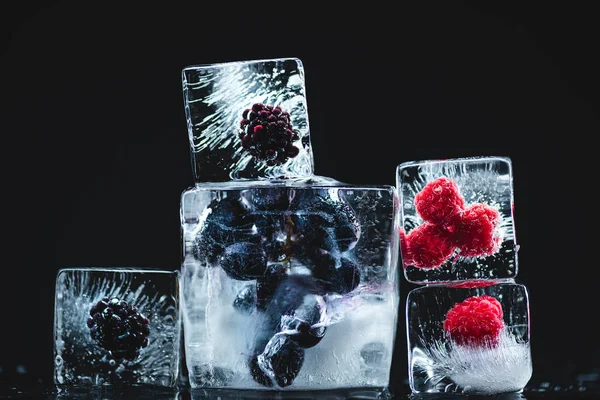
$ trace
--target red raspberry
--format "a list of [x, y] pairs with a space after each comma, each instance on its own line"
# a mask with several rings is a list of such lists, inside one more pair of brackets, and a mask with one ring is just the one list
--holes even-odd
[[444, 224], [451, 218], [461, 212], [464, 206], [465, 201], [459, 191], [458, 185], [451, 179], [444, 177], [440, 177], [426, 184], [424, 188], [415, 196], [414, 202], [416, 210], [423, 220], [435, 224]]
[[500, 220], [500, 215], [497, 210], [485, 204], [478, 203], [467, 206], [461, 215], [455, 232], [453, 236], [454, 243], [460, 249], [460, 255], [465, 257], [488, 256], [497, 252], [500, 248], [501, 240], [496, 228], [498, 227]]
[[447, 314], [443, 325], [446, 332], [453, 341], [460, 345], [467, 345], [477, 347], [492, 347], [497, 345], [500, 333], [504, 326], [502, 307], [498, 300], [491, 296], [487, 295], [473, 296], [453, 306]]
[[455, 288], [478, 288], [490, 286], [496, 283], [497, 282], [490, 280], [486, 280], [472, 279], [466, 281], [450, 284], [449, 283], [448, 287]]
[[400, 246], [402, 263], [404, 267], [405, 268], [413, 262], [410, 255], [408, 251], [408, 243], [406, 238], [407, 236], [404, 230], [405, 229], [399, 228]]
[[406, 252], [409, 256], [410, 263], [416, 267], [424, 269], [432, 269], [440, 266], [447, 261], [454, 251], [454, 247], [446, 231], [440, 226], [428, 223], [424, 223], [411, 230], [406, 237]]

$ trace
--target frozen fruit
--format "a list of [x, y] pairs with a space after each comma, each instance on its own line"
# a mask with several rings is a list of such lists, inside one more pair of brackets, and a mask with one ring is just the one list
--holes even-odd
[[462, 213], [453, 237], [454, 242], [460, 251], [460, 256], [467, 257], [488, 256], [497, 252], [501, 244], [501, 238], [498, 232], [497, 228], [500, 222], [500, 214], [496, 209], [485, 204], [476, 203], [467, 206]]
[[233, 307], [238, 311], [243, 314], [251, 314], [254, 310], [256, 306], [257, 300], [257, 293], [255, 284], [248, 284], [239, 291], [235, 298], [233, 302]]
[[423, 220], [435, 224], [443, 224], [462, 211], [465, 201], [460, 193], [458, 185], [452, 180], [446, 177], [440, 177], [426, 184], [422, 190], [415, 195], [414, 204], [417, 212]]
[[354, 210], [347, 202], [338, 202], [336, 204], [334, 216], [334, 229], [333, 231], [335, 243], [337, 244], [337, 251], [344, 252], [353, 249], [359, 240], [360, 234], [360, 225]]
[[323, 285], [324, 289], [328, 292], [334, 292], [340, 294], [345, 294], [351, 292], [359, 285], [361, 277], [360, 270], [357, 264], [353, 261], [345, 257], [340, 258], [338, 267], [336, 260], [330, 255], [323, 255], [321, 258], [322, 262], [313, 271], [313, 276], [319, 280]]
[[465, 281], [456, 283], [448, 284], [448, 287], [455, 288], [478, 288], [490, 286], [496, 284], [497, 282], [493, 280], [470, 279]]
[[451, 239], [446, 231], [440, 226], [428, 223], [423, 223], [409, 232], [405, 239], [406, 245], [406, 253], [412, 265], [419, 268], [426, 269], [430, 269], [438, 267], [448, 260], [454, 251], [454, 246]]
[[238, 280], [252, 280], [264, 276], [267, 265], [267, 256], [262, 245], [257, 243], [247, 242], [242, 242], [230, 245], [225, 249], [219, 259], [219, 264], [229, 277]]
[[252, 357], [250, 363], [250, 371], [253, 378], [259, 383], [264, 386], [273, 386], [271, 376], [279, 387], [286, 387], [291, 385], [301, 370], [305, 357], [305, 351], [296, 342], [286, 335], [278, 334], [273, 337], [267, 345], [264, 352], [257, 356], [255, 361]]
[[94, 305], [89, 312], [90, 316], [87, 321], [91, 337], [97, 342], [99, 346], [109, 351], [116, 358], [130, 360], [134, 360], [138, 357], [140, 350], [148, 345], [149, 327], [149, 320], [137, 310], [137, 308], [116, 297], [110, 298], [106, 297]]
[[221, 199], [214, 199], [207, 208], [209, 212], [203, 222], [199, 231], [195, 237], [192, 253], [197, 259], [214, 263], [218, 257], [228, 245], [242, 241], [260, 240], [253, 228], [254, 222], [254, 218], [244, 203], [239, 198], [231, 197]]
[[447, 313], [444, 323], [444, 329], [452, 340], [459, 345], [466, 345], [478, 347], [487, 346], [494, 346], [498, 344], [498, 340], [501, 332], [504, 327], [502, 307], [498, 300], [491, 296], [487, 295], [473, 296], [453, 306], [451, 310]]
[[256, 103], [249, 109], [244, 110], [240, 124], [240, 129], [239, 136], [243, 148], [258, 160], [265, 161], [267, 165], [271, 166], [283, 164], [290, 158], [296, 157], [299, 153], [299, 148], [292, 143], [300, 139], [298, 133], [292, 126], [290, 114], [279, 106], [275, 106]]
[[404, 230], [405, 229], [399, 228], [399, 237], [401, 253], [400, 253], [402, 261], [402, 265], [406, 268], [406, 266], [411, 265], [413, 262], [409, 252], [408, 245], [407, 236]]
[[310, 348], [315, 346], [321, 341], [325, 334], [327, 329], [323, 323], [326, 316], [326, 309], [325, 304], [321, 296], [311, 295], [305, 297], [304, 302], [290, 315], [283, 315], [281, 325], [282, 331], [288, 332], [289, 337], [297, 343], [301, 348]]
[[287, 267], [284, 264], [278, 263], [268, 265], [264, 272], [263, 276], [257, 278], [256, 287], [256, 305], [257, 309], [262, 311], [265, 310], [282, 281], [286, 278]]

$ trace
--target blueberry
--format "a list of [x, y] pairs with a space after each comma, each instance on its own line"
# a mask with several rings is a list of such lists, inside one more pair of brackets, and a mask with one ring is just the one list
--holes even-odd
[[247, 242], [240, 242], [228, 246], [223, 252], [219, 259], [219, 263], [228, 276], [237, 280], [252, 280], [263, 276], [267, 267], [267, 257], [262, 245], [257, 243]]
[[251, 314], [256, 307], [257, 299], [257, 292], [255, 284], [248, 284], [238, 292], [233, 302], [233, 307], [239, 312], [243, 314]]
[[253, 188], [243, 193], [243, 196], [254, 210], [259, 211], [271, 211], [269, 212], [279, 211], [279, 212], [288, 210], [290, 203], [291, 192], [289, 188], [281, 187], [268, 187], [266, 188]]
[[379, 342], [371, 342], [364, 345], [360, 351], [361, 358], [362, 358], [366, 365], [372, 366], [376, 366], [380, 364], [383, 360], [386, 353], [386, 349], [383, 343]]
[[337, 244], [338, 251], [343, 252], [347, 251], [355, 247], [359, 239], [360, 233], [360, 226], [355, 212], [349, 204], [344, 202], [340, 202], [336, 205], [334, 217], [334, 237]]
[[310, 348], [315, 346], [321, 341], [325, 334], [326, 330], [326, 326], [314, 326], [324, 322], [325, 316], [324, 302], [323, 304], [321, 296], [312, 296], [306, 296], [302, 305], [296, 309], [292, 315], [282, 318], [282, 328], [286, 330], [290, 330], [295, 332], [289, 334], [290, 338], [296, 342], [301, 348]]
[[261, 385], [269, 387], [274, 385], [265, 370], [273, 374], [275, 381], [279, 387], [286, 387], [292, 384], [294, 380], [298, 375], [304, 362], [305, 356], [304, 350], [297, 343], [286, 336], [280, 334], [274, 336], [266, 347], [264, 352], [257, 356], [251, 357], [249, 365], [252, 377]]
[[228, 197], [220, 200], [216, 199], [211, 202], [207, 208], [210, 210], [199, 231], [195, 238], [192, 253], [197, 259], [214, 263], [226, 246], [242, 241], [259, 241], [254, 230], [254, 219], [245, 205], [240, 198]]
[[318, 262], [313, 269], [313, 275], [323, 286], [327, 292], [334, 292], [340, 294], [345, 294], [351, 292], [359, 285], [361, 277], [360, 270], [357, 264], [344, 256], [339, 259], [339, 267], [333, 256], [324, 254], [319, 258]]
[[286, 273], [287, 269], [283, 264], [277, 263], [268, 265], [263, 276], [257, 278], [256, 287], [256, 306], [259, 311], [264, 311], [274, 295], [280, 284], [287, 277]]
[[256, 382], [263, 386], [268, 387], [272, 387], [273, 383], [269, 377], [262, 371], [258, 363], [258, 357], [259, 356], [255, 355], [250, 357], [248, 364], [249, 370], [252, 377]]

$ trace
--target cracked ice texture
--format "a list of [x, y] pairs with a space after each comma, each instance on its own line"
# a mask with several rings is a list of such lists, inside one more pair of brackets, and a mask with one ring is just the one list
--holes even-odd
[[441, 178], [448, 178], [455, 182], [464, 201], [464, 208], [478, 203], [498, 211], [499, 219], [493, 234], [500, 240], [495, 253], [478, 256], [463, 256], [457, 247], [447, 258], [445, 262], [434, 268], [420, 268], [412, 264], [403, 245], [402, 252], [405, 279], [416, 284], [459, 282], [468, 279], [487, 280], [510, 279], [517, 277], [518, 269], [517, 246], [514, 221], [514, 202], [512, 164], [508, 157], [482, 156], [451, 159], [412, 161], [399, 164], [396, 173], [396, 183], [400, 204], [400, 227], [404, 234], [409, 235], [412, 230], [425, 224], [415, 205], [415, 198], [425, 187], [429, 183]]
[[[416, 393], [444, 393], [449, 392], [475, 394], [492, 394], [518, 392], [524, 388], [532, 376], [532, 365], [529, 336], [530, 332], [528, 292], [525, 287], [509, 279], [486, 287], [464, 288], [456, 288], [440, 285], [423, 287], [412, 290], [407, 297], [406, 313], [409, 361], [409, 382], [412, 391]], [[504, 327], [499, 335], [497, 344], [485, 346], [471, 346], [459, 344], [450, 339], [443, 327], [446, 315], [452, 307], [470, 297], [488, 295], [498, 300], [502, 306]]]
[[[59, 271], [56, 281], [54, 327], [54, 382], [59, 385], [94, 386], [100, 385], [139, 384], [167, 387], [173, 387], [176, 383], [179, 367], [180, 327], [179, 300], [179, 271], [165, 271], [150, 269], [124, 268], [66, 268]], [[91, 307], [105, 297], [117, 297], [136, 307], [150, 321], [149, 326], [150, 331], [148, 345], [141, 349], [139, 357], [132, 361], [120, 360], [112, 357], [111, 353], [98, 345], [90, 336], [90, 330], [86, 324]]]
[[[196, 182], [225, 182], [231, 179], [249, 179], [310, 178], [313, 173], [313, 156], [311, 152], [304, 79], [304, 69], [301, 61], [296, 58], [281, 58], [189, 66], [182, 71], [184, 101], [191, 151]], [[300, 137], [293, 144], [300, 149], [299, 154], [281, 165], [267, 166], [264, 162], [258, 161], [243, 149], [238, 134], [243, 112], [255, 103], [279, 106], [290, 115], [292, 125]]]

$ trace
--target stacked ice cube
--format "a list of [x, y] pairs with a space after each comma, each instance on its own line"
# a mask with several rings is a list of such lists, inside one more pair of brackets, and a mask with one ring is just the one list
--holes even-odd
[[398, 165], [396, 177], [400, 206], [400, 232], [401, 258], [406, 280], [418, 286], [407, 294], [406, 306], [409, 382], [412, 393], [441, 393], [496, 394], [522, 391], [532, 375], [528, 294], [525, 286], [514, 281], [518, 270], [513, 204], [513, 181], [511, 160], [506, 157], [465, 157], [467, 158], [405, 162]]
[[181, 207], [183, 254], [182, 279], [182, 309], [186, 364], [191, 387], [266, 390], [311, 390], [353, 388], [387, 388], [397, 320], [398, 300], [397, 263], [399, 250], [397, 231], [397, 193], [394, 186], [350, 185], [314, 173], [302, 62], [295, 58], [278, 59], [191, 66], [183, 70], [184, 101], [196, 184], [182, 194]]

